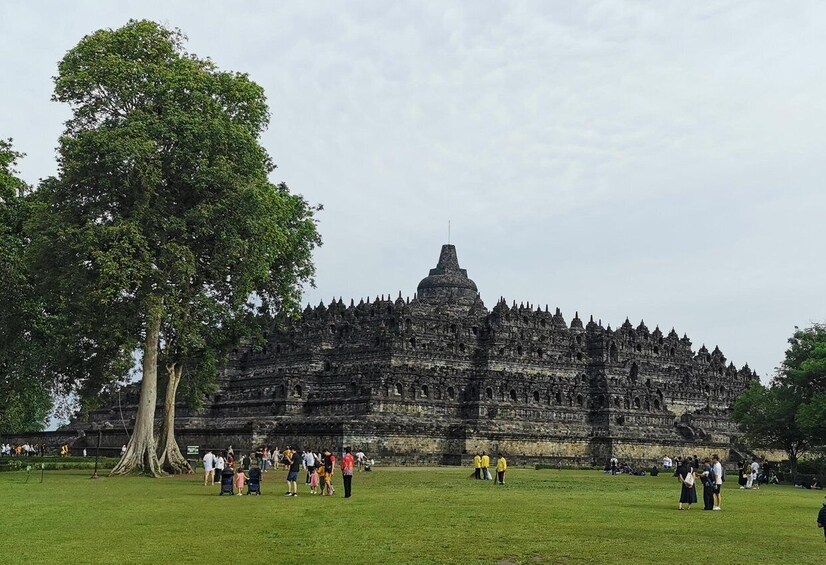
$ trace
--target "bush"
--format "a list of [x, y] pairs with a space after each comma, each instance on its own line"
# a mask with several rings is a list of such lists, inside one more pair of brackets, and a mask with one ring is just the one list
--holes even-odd
[[[41, 465], [45, 465], [45, 470], [64, 470], [87, 469], [92, 470], [95, 466], [95, 461], [93, 457], [82, 458], [74, 457], [61, 458], [57, 457], [22, 457], [18, 458], [6, 458], [0, 459], [0, 472], [17, 471], [25, 471], [30, 464], [33, 471], [41, 469]], [[98, 469], [112, 469], [118, 461], [118, 458], [99, 458]]]

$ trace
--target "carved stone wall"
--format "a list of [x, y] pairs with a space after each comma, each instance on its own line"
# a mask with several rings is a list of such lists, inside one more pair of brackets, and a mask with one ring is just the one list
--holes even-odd
[[[734, 399], [758, 377], [746, 366], [738, 370], [717, 348], [710, 352], [704, 345], [695, 353], [688, 337], [647, 327], [643, 321], [635, 327], [628, 320], [615, 330], [591, 319], [585, 325], [577, 313], [568, 324], [560, 311], [500, 300], [488, 311], [456, 257], [455, 247], [443, 245], [438, 264], [420, 284], [412, 300], [382, 296], [346, 305], [341, 299], [305, 309], [299, 320], [283, 320], [268, 334], [262, 351], [239, 348], [223, 372], [219, 391], [207, 400], [205, 414], [194, 416], [181, 407], [178, 427], [186, 438], [190, 427], [217, 431], [203, 441], [221, 442], [221, 429], [256, 429], [248, 441], [336, 448], [351, 444], [387, 461], [406, 463], [458, 463], [477, 451], [503, 452], [516, 461], [588, 464], [614, 455], [631, 460], [656, 460], [667, 454], [727, 451], [738, 434], [729, 417]], [[94, 422], [114, 419], [113, 407], [91, 414]], [[123, 409], [133, 415], [134, 401]]]

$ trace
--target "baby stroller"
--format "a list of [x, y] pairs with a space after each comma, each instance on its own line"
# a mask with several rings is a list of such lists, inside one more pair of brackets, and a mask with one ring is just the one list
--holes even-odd
[[247, 481], [248, 490], [247, 494], [250, 495], [254, 494], [261, 495], [260, 485], [261, 477], [261, 470], [258, 466], [250, 468], [252, 469], [249, 472], [248, 483]]
[[233, 495], [233, 485], [234, 473], [232, 469], [227, 467], [222, 471], [221, 478], [221, 486], [220, 495], [226, 494]]

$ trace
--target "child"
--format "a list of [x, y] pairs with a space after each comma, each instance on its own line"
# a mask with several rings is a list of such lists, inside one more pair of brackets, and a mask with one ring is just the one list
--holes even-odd
[[819, 512], [818, 516], [817, 521], [818, 528], [824, 528], [824, 534], [826, 537], [826, 502], [824, 502], [822, 507]]
[[237, 495], [242, 495], [243, 488], [245, 484], [246, 478], [243, 468], [239, 467], [236, 474], [234, 478], [235, 487], [237, 490]]
[[317, 489], [319, 485], [320, 480], [317, 467], [312, 467], [312, 471], [310, 475], [310, 490], [311, 494], [317, 494]]
[[324, 495], [325, 483], [325, 473], [323, 465], [318, 465], [315, 467], [315, 471], [319, 478], [319, 484], [321, 485], [319, 489], [319, 494]]

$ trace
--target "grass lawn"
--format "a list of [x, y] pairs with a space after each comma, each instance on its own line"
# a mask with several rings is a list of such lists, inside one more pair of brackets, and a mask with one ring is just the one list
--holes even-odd
[[678, 512], [679, 484], [670, 476], [649, 477], [611, 476], [595, 471], [509, 469], [505, 487], [467, 478], [471, 470], [455, 468], [378, 468], [373, 473], [356, 473], [352, 499], [344, 499], [340, 475], [333, 480], [338, 492], [332, 497], [310, 496], [302, 483], [299, 497], [283, 498], [285, 471], [265, 473], [261, 497], [218, 496], [218, 487], [203, 487], [201, 476], [155, 479], [139, 477], [88, 479], [90, 471], [47, 471], [42, 485], [34, 472], [26, 484], [24, 472], [0, 473], [0, 529], [4, 563], [306, 563], [310, 562], [401, 563], [666, 563], [817, 563], [826, 563], [826, 542], [814, 523], [825, 493], [772, 485], [756, 491], [740, 491], [732, 480], [723, 489], [723, 512], [703, 512], [702, 505]]

